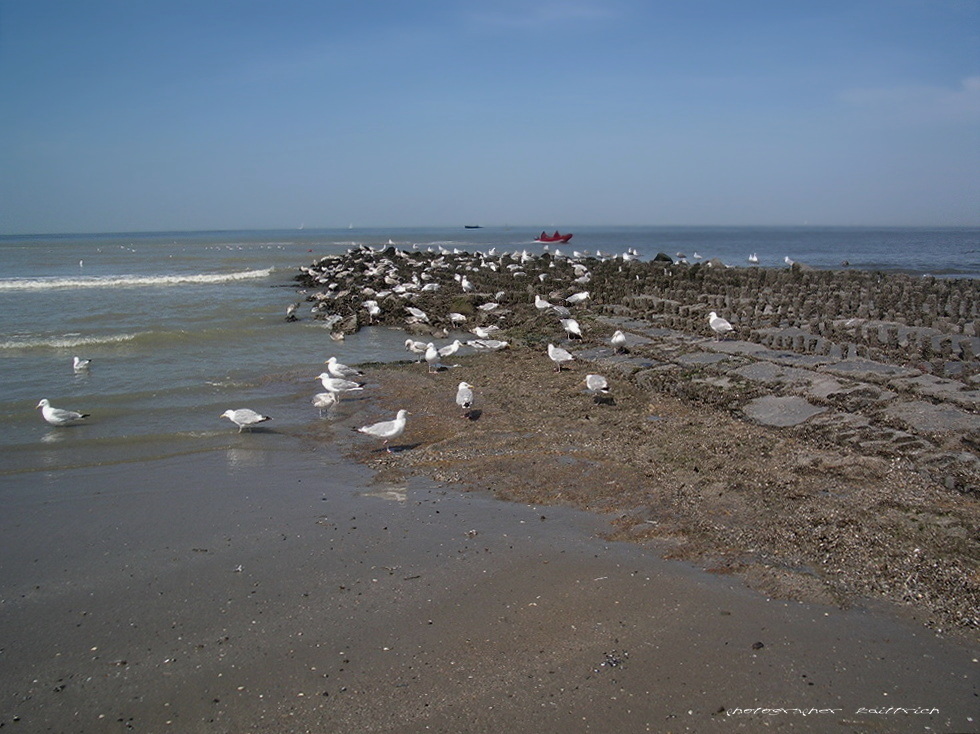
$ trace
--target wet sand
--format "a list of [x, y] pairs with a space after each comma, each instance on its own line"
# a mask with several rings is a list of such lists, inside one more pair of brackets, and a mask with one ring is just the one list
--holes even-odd
[[[384, 411], [375, 399], [351, 400], [308, 430], [271, 429], [237, 436], [232, 449], [153, 462], [5, 478], [0, 530], [3, 650], [1, 724], [12, 731], [89, 732], [117, 731], [246, 732], [753, 731], [769, 725], [785, 731], [976, 731], [978, 648], [884, 613], [774, 598], [749, 589], [735, 576], [705, 573], [687, 562], [662, 560], [656, 547], [607, 540], [611, 516], [558, 507], [510, 502], [411, 475], [397, 464], [427, 453], [421, 442], [425, 414], [404, 435], [406, 449], [389, 455], [347, 428]], [[483, 404], [484, 417], [463, 428], [492, 424], [490, 404]], [[343, 454], [363, 455], [369, 466], [350, 463]]]

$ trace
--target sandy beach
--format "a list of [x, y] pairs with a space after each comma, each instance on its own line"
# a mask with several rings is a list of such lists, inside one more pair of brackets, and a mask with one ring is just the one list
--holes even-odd
[[[585, 337], [569, 341], [552, 315], [534, 312], [526, 293], [509, 291], [509, 348], [482, 353], [461, 351], [437, 364], [366, 365], [363, 390], [305, 424], [266, 424], [234, 437], [228, 448], [147, 461], [6, 476], [0, 538], [0, 619], [4, 631], [0, 725], [15, 731], [274, 732], [721, 731], [978, 732], [978, 521], [972, 392], [965, 382], [883, 358], [884, 349], [855, 354], [780, 333], [716, 341], [706, 330], [699, 310], [683, 314], [651, 302], [640, 319], [635, 306], [585, 305], [578, 313]], [[352, 431], [401, 410], [411, 411], [406, 429], [386, 452], [380, 440]], [[400, 305], [381, 318], [444, 344], [440, 324], [406, 324]], [[576, 356], [559, 372], [546, 355], [548, 341], [560, 342]], [[973, 352], [937, 355], [968, 381]], [[609, 394], [588, 395], [582, 379], [598, 371], [609, 379]], [[454, 402], [457, 384], [473, 384], [476, 402], [465, 414]], [[283, 386], [309, 411], [309, 375]], [[617, 325], [629, 333], [624, 354], [610, 347], [607, 336]], [[826, 342], [848, 333], [852, 327], [827, 329]], [[470, 301], [453, 296], [442, 303], [465, 309]], [[345, 328], [364, 327], [353, 312]]]
[[[348, 451], [373, 452], [339, 425], [323, 422], [315, 438], [256, 431], [227, 453], [191, 455], [149, 465], [100, 468], [70, 479], [53, 473], [41, 487], [9, 482], [12, 512], [3, 519], [3, 725], [14, 731], [355, 732], [540, 730], [545, 731], [755, 731], [766, 725], [789, 731], [975, 731], [977, 648], [884, 613], [784, 600], [752, 591], [733, 576], [704, 573], [690, 563], [662, 560], [655, 548], [604, 539], [612, 529], [605, 516], [565, 508], [509, 502], [421, 479], [388, 476], [342, 461], [336, 449], [317, 444], [327, 434]], [[416, 447], [372, 457], [369, 463], [405, 461]], [[377, 408], [365, 403], [354, 405], [346, 419], [356, 422]], [[282, 450], [299, 441], [303, 450]]]

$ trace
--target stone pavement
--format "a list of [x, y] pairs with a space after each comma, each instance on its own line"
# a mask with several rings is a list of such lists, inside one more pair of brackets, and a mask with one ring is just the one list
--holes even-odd
[[[718, 340], [657, 326], [648, 321], [625, 318], [602, 318], [601, 324], [627, 333], [627, 353], [617, 355], [611, 347], [585, 348], [575, 352], [576, 358], [594, 362], [598, 372], [635, 381], [640, 387], [660, 390], [727, 409], [742, 418], [780, 430], [792, 430], [802, 438], [828, 443], [865, 455], [909, 460], [920, 471], [948, 488], [971, 494], [980, 494], [980, 391], [972, 384], [921, 372], [917, 369], [860, 357], [847, 347], [823, 350], [821, 355], [810, 349], [801, 352], [748, 341]], [[811, 336], [796, 328], [794, 334], [780, 336], [779, 344], [812, 344]], [[772, 333], [753, 336], [774, 341]]]

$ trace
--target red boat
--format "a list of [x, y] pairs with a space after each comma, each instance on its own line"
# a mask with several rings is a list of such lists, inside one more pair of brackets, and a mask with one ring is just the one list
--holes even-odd
[[563, 243], [567, 243], [572, 238], [573, 234], [561, 234], [556, 230], [552, 236], [543, 231], [534, 242], [549, 243], [554, 243], [558, 242]]

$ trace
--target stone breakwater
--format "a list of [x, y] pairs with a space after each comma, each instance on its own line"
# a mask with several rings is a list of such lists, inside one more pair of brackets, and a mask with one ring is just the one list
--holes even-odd
[[[779, 575], [778, 590], [813, 588], [813, 578], [836, 599], [871, 593], [930, 612], [937, 625], [976, 629], [980, 547], [980, 421], [972, 339], [977, 290], [975, 281], [942, 281], [872, 273], [742, 269], [639, 261], [629, 256], [603, 259], [511, 254], [360, 249], [317, 261], [299, 276], [316, 317], [341, 334], [372, 323], [397, 326], [438, 344], [463, 330], [485, 331], [511, 349], [476, 360], [465, 346], [451, 358], [488, 407], [483, 418], [461, 432], [457, 417], [435, 421], [454, 394], [428, 368], [383, 370], [386, 409], [415, 405], [414, 450], [379, 460], [391, 471], [415, 469], [448, 481], [492, 481], [500, 496], [532, 503], [566, 502], [614, 515], [622, 537], [637, 540], [685, 539], [676, 555], [759, 578]], [[583, 404], [574, 385], [588, 370], [609, 377], [614, 392]], [[557, 374], [545, 351], [550, 342], [567, 348], [576, 360]], [[730, 319], [736, 332], [718, 340], [707, 325], [710, 310]], [[562, 319], [574, 319], [582, 335], [575, 339]], [[529, 442], [536, 442], [540, 461], [528, 461]], [[625, 344], [612, 346], [613, 331], [625, 334]], [[906, 293], [904, 298], [878, 298], [878, 293]], [[665, 399], [689, 406], [679, 413]]]
[[[940, 279], [862, 271], [818, 271], [795, 265], [783, 269], [729, 268], [718, 262], [691, 265], [674, 263], [666, 255], [645, 263], [629, 254], [603, 258], [526, 252], [372, 249], [364, 247], [316, 261], [299, 275], [314, 318], [323, 319], [338, 332], [349, 333], [369, 324], [393, 325], [434, 340], [454, 330], [490, 329], [494, 339], [536, 348], [566, 338], [560, 317], [574, 317], [584, 336], [564, 344], [580, 359], [590, 359], [600, 369], [653, 389], [722, 408], [754, 422], [780, 427], [863, 454], [906, 459], [948, 489], [980, 496], [980, 355], [978, 282], [971, 279]], [[736, 331], [725, 340], [714, 339], [707, 322], [710, 310], [728, 319]], [[609, 337], [617, 327], [628, 336], [627, 354], [609, 347]], [[535, 306], [536, 295], [549, 303], [552, 307]]]

